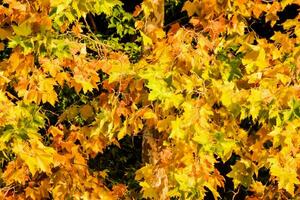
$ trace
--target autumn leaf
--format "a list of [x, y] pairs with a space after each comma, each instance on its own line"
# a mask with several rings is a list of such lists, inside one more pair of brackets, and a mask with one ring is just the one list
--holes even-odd
[[254, 167], [252, 163], [250, 161], [246, 160], [239, 160], [241, 161], [237, 161], [230, 172], [229, 172], [227, 176], [231, 178], [233, 178], [234, 188], [237, 188], [241, 183], [245, 188], [249, 187], [253, 180], [252, 175], [253, 177], [254, 171]]
[[153, 43], [151, 38], [146, 35], [146, 34], [141, 31], [140, 32], [142, 36], [143, 42], [144, 47], [145, 46], [151, 46]]
[[12, 184], [16, 182], [21, 184], [25, 184], [29, 179], [29, 173], [27, 167], [24, 165], [23, 164], [21, 160], [18, 159], [9, 163], [6, 169], [2, 175], [2, 177], [7, 183]]
[[89, 118], [94, 116], [93, 106], [92, 108], [92, 106], [87, 104], [87, 105], [82, 106], [79, 110], [81, 117], [86, 120]]
[[270, 158], [269, 161], [271, 164], [270, 172], [272, 176], [275, 176], [278, 180], [279, 183], [278, 186], [281, 190], [282, 188], [284, 189], [292, 195], [294, 196], [295, 185], [300, 184], [300, 182], [298, 178], [298, 176], [295, 170], [294, 170], [296, 166], [296, 162], [291, 157], [287, 157], [285, 158], [286, 160], [285, 167], [282, 166], [279, 162], [280, 157], [279, 156], [276, 158]]
[[11, 32], [7, 29], [0, 28], [0, 39], [3, 40], [11, 36]]
[[243, 57], [242, 62], [246, 67], [246, 70], [248, 74], [249, 74], [256, 70], [256, 66], [259, 70], [263, 70], [264, 68], [268, 67], [268, 59], [267, 61], [265, 50], [261, 47], [251, 46], [252, 50], [251, 50]]
[[187, 11], [187, 12], [189, 16], [193, 16], [195, 13], [199, 12], [198, 7], [200, 5], [199, 1], [195, 0], [196, 1], [187, 1], [185, 2], [183, 7], [182, 9], [183, 11]]
[[17, 34], [15, 35], [24, 36], [29, 36], [32, 32], [31, 25], [29, 23], [23, 22], [23, 23], [17, 26], [13, 25], [12, 27], [14, 31]]
[[[299, 148], [300, 110], [300, 49], [299, 0], [267, 1], [254, 1], [196, 0], [182, 1], [144, 0], [139, 2], [114, 0], [49, 0], [27, 1], [5, 0], [0, 3], [0, 163], [1, 172], [0, 199], [117, 199], [192, 199], [223, 198], [222, 193], [235, 200], [244, 192], [246, 199], [297, 199], [300, 194]], [[225, 177], [232, 179], [233, 185], [225, 181]]]
[[55, 164], [54, 160], [55, 150], [49, 147], [45, 147], [41, 142], [34, 140], [29, 141], [29, 143], [26, 143], [19, 140], [16, 140], [14, 144], [13, 150], [15, 154], [19, 156], [27, 165], [32, 175], [35, 175], [38, 171], [42, 171], [47, 173], [50, 174], [51, 172], [51, 165]]

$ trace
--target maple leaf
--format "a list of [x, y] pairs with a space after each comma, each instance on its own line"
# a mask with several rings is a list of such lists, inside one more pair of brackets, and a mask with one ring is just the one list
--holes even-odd
[[[279, 189], [284, 189], [292, 195], [294, 196], [295, 185], [296, 185], [300, 184], [300, 179], [299, 181], [298, 175], [295, 169], [297, 164], [295, 160], [289, 156], [287, 156], [284, 158], [280, 157], [283, 155], [278, 155], [278, 156], [274, 158], [270, 158], [269, 161], [271, 164], [270, 172], [273, 176], [277, 177], [279, 183], [278, 184]], [[285, 160], [284, 166], [280, 163], [280, 159], [281, 160]]]
[[[293, 19], [284, 20], [286, 11], [298, 4], [299, 0], [284, 0], [279, 2], [255, 1], [193, 0], [182, 2], [177, 1], [145, 0], [136, 9], [133, 16], [122, 8], [124, 1], [116, 0], [49, 0], [27, 1], [5, 0], [0, 6], [0, 146], [4, 163], [8, 162], [2, 174], [3, 187], [0, 191], [0, 199], [34, 199], [49, 198], [50, 194], [55, 199], [109, 199], [126, 198], [132, 194], [146, 198], [161, 199], [177, 198], [186, 199], [204, 199], [208, 189], [216, 199], [220, 198], [217, 188], [224, 188], [224, 178], [216, 168], [217, 158], [225, 162], [232, 157], [238, 158], [227, 176], [233, 178], [234, 188], [242, 186], [256, 193], [245, 198], [252, 199], [266, 198], [271, 199], [286, 198], [281, 190], [285, 190], [293, 199], [299, 195], [299, 144], [299, 77], [300, 71], [299, 44], [300, 28], [298, 15]], [[98, 173], [91, 169], [88, 159], [94, 158], [111, 144], [123, 148], [122, 142], [125, 135], [143, 135], [143, 150], [148, 157], [143, 161], [144, 166], [137, 170], [136, 179], [142, 188], [139, 194], [129, 185], [115, 183], [110, 191], [107, 182], [111, 168]], [[284, 30], [276, 31], [271, 38], [262, 39], [261, 30], [251, 31], [257, 21], [263, 24], [278, 25]], [[190, 26], [182, 26], [182, 19], [164, 25], [164, 18], [177, 13], [178, 5], [188, 15]], [[104, 20], [112, 24], [107, 36], [103, 31], [90, 30], [89, 26], [95, 23], [94, 29], [98, 29], [98, 19], [101, 14], [105, 15]], [[269, 167], [271, 177], [266, 185], [254, 180], [253, 175], [260, 180], [260, 167]], [[56, 92], [66, 87], [74, 87], [76, 94], [65, 97]], [[252, 121], [260, 123], [263, 127], [253, 133]], [[250, 117], [249, 123], [251, 127], [249, 133], [241, 128]], [[135, 47], [141, 49], [141, 55], [131, 55]], [[49, 116], [47, 103], [55, 107]], [[46, 125], [43, 111], [50, 117]], [[253, 23], [248, 23], [250, 18], [256, 18]], [[76, 123], [78, 117], [85, 123]], [[134, 63], [128, 57], [135, 57]], [[42, 130], [49, 128], [45, 135]], [[11, 152], [16, 158], [10, 158]]]
[[16, 182], [21, 184], [24, 185], [29, 179], [29, 173], [27, 168], [22, 162], [20, 159], [16, 159], [16, 160], [9, 162], [8, 167], [7, 165], [6, 169], [2, 175], [2, 177], [8, 184], [12, 184]]
[[30, 171], [33, 176], [39, 171], [41, 171], [45, 172], [49, 174], [51, 173], [51, 169], [54, 163], [54, 160], [55, 150], [49, 147], [45, 147], [42, 143], [36, 140], [30, 140], [28, 144], [19, 140], [15, 140], [13, 148], [14, 153], [20, 157], [27, 165]]
[[245, 160], [244, 159], [236, 162], [232, 169], [227, 175], [228, 177], [233, 178], [234, 188], [237, 188], [241, 183], [245, 188], [249, 187], [253, 180], [254, 168], [255, 170], [253, 163], [252, 165], [251, 161]]
[[263, 194], [266, 188], [261, 182], [255, 181], [251, 184], [250, 188], [251, 186], [251, 191], [253, 191], [258, 194]]
[[265, 48], [255, 46], [251, 45], [253, 46], [250, 46], [252, 50], [251, 50], [242, 58], [242, 62], [245, 66], [246, 64], [246, 70], [248, 74], [249, 74], [256, 70], [256, 67], [258, 67], [258, 70], [261, 70], [269, 66], [266, 56], [266, 53], [264, 49]]
[[188, 1], [185, 2], [183, 7], [182, 8], [183, 11], [187, 11], [188, 15], [189, 16], [193, 16], [194, 14], [199, 12], [199, 10], [200, 2], [197, 0], [192, 1], [194, 2]]
[[23, 22], [23, 23], [17, 26], [13, 25], [12, 27], [14, 31], [17, 34], [15, 35], [24, 36], [29, 36], [32, 32], [31, 25], [29, 23], [25, 22]]
[[259, 90], [253, 89], [252, 88], [251, 93], [248, 98], [249, 103], [251, 104], [250, 109], [250, 111], [249, 111], [254, 120], [256, 120], [259, 116], [259, 115], [261, 108], [261, 104], [263, 99], [262, 98], [262, 92]]
[[185, 138], [187, 133], [186, 132], [182, 127], [182, 124], [180, 119], [178, 117], [176, 120], [171, 122], [172, 130], [172, 131], [169, 137], [172, 138], [184, 139]]

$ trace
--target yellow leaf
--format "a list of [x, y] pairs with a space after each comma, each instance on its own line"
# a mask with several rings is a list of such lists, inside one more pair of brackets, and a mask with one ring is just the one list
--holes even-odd
[[208, 144], [211, 142], [210, 137], [210, 133], [202, 128], [197, 124], [195, 124], [195, 132], [196, 130], [195, 136], [191, 139], [196, 142], [203, 145]]
[[295, 0], [284, 0], [280, 1], [280, 3], [282, 7], [283, 10], [287, 5], [288, 5], [292, 4], [294, 1]]
[[212, 185], [208, 183], [207, 186], [207, 188], [211, 191], [213, 195], [215, 200], [219, 200], [218, 199], [220, 196], [218, 192]]
[[197, 0], [193, 2], [187, 1], [185, 2], [183, 8], [182, 6], [182, 11], [187, 11], [189, 17], [193, 16], [195, 13], [199, 12], [199, 8], [198, 7], [199, 3]]
[[260, 182], [256, 181], [255, 181], [251, 184], [250, 189], [251, 187], [251, 191], [253, 191], [258, 194], [263, 194], [264, 192], [266, 187]]
[[175, 120], [175, 116], [171, 116], [173, 115], [169, 116], [165, 119], [159, 120], [157, 124], [157, 128], [159, 132], [165, 131], [166, 130], [170, 127], [171, 123], [171, 121]]
[[224, 83], [226, 84], [222, 85], [220, 89], [222, 90], [222, 94], [221, 99], [222, 104], [227, 107], [230, 107], [233, 102], [233, 98], [232, 98], [234, 95], [234, 86], [233, 82], [228, 82], [230, 83]]
[[49, 174], [51, 173], [51, 165], [54, 164], [54, 158], [55, 150], [49, 147], [45, 147], [40, 141], [34, 140], [30, 140], [30, 147], [29, 144], [22, 141], [16, 140], [14, 143], [13, 148], [13, 152], [22, 159], [26, 163], [29, 168], [30, 171], [33, 176], [35, 175], [37, 171], [41, 171], [45, 172]]
[[143, 118], [146, 119], [154, 119], [152, 118], [156, 119], [157, 117], [155, 113], [151, 110], [150, 109], [144, 113]]
[[254, 73], [248, 76], [248, 83], [252, 84], [253, 83], [259, 82], [261, 79], [263, 74], [260, 72], [256, 72], [258, 73]]
[[29, 23], [25, 22], [17, 26], [15, 25], [12, 26], [13, 29], [16, 34], [16, 35], [23, 36], [28, 36], [30, 35], [32, 31], [31, 29], [31, 25]]
[[176, 181], [177, 181], [179, 185], [179, 189], [182, 191], [189, 191], [192, 187], [193, 189], [193, 187], [195, 183], [195, 179], [187, 174], [185, 173], [178, 173], [174, 174], [174, 177]]
[[39, 89], [41, 97], [43, 103], [49, 102], [53, 107], [54, 105], [57, 100], [57, 95], [55, 91], [54, 90], [54, 85], [56, 85], [56, 83], [54, 79], [52, 78], [45, 78], [42, 76], [40, 76], [39, 79]]
[[266, 54], [264, 48], [255, 46], [254, 45], [250, 45], [250, 46], [252, 49], [243, 57], [242, 62], [246, 67], [246, 70], [249, 75], [251, 73], [258, 69], [261, 70], [267, 67], [268, 67], [268, 62], [266, 56]]
[[54, 126], [51, 126], [48, 131], [49, 131], [50, 135], [51, 133], [53, 137], [62, 137], [64, 135], [63, 131]]
[[155, 35], [157, 39], [161, 39], [165, 37], [166, 35], [165, 31], [162, 29], [156, 29], [155, 31]]
[[275, 60], [281, 57], [282, 55], [281, 50], [280, 52], [277, 48], [273, 48], [272, 51], [272, 58]]
[[256, 120], [258, 118], [260, 110], [261, 110], [262, 94], [263, 93], [259, 90], [253, 89], [252, 88], [251, 93], [248, 98], [248, 100], [250, 104], [250, 113], [254, 120]]
[[[82, 89], [83, 89], [83, 92], [86, 93], [89, 91], [91, 91], [95, 88], [92, 83], [88, 80], [85, 80], [82, 74], [76, 74], [76, 76], [74, 76], [74, 79], [76, 84], [74, 84], [75, 89], [79, 91], [78, 92]], [[79, 88], [76, 88], [77, 87]]]
[[141, 185], [145, 191], [146, 188], [150, 188], [151, 187], [147, 182], [143, 181], [139, 183], [140, 187]]
[[142, 38], [144, 47], [145, 46], [151, 46], [153, 44], [152, 39], [145, 34], [141, 31], [140, 31]]
[[120, 140], [127, 134], [127, 123], [128, 123], [126, 119], [124, 123], [125, 124], [121, 129], [118, 134], [117, 136], [119, 141]]
[[179, 197], [181, 195], [177, 188], [173, 189], [172, 189], [168, 191], [168, 196], [173, 197]]
[[51, 90], [47, 92], [42, 92], [42, 102], [44, 103], [48, 102], [53, 106], [55, 106], [55, 102], [58, 100], [56, 92], [53, 90]]
[[265, 68], [268, 67], [268, 60], [267, 62], [266, 58], [267, 60], [266, 55], [264, 48], [260, 48], [258, 56], [256, 61], [256, 65], [258, 66], [260, 70]]
[[278, 181], [278, 185], [279, 189], [284, 189], [288, 192], [293, 196], [294, 196], [295, 184], [300, 184], [300, 182], [298, 178], [297, 169], [297, 164], [294, 158], [288, 157], [283, 159], [287, 160], [286, 161], [283, 166], [279, 163], [281, 162], [276, 159], [278, 158], [270, 158], [269, 161], [271, 164], [270, 172], [272, 176], [273, 176], [277, 177]]
[[284, 74], [279, 73], [277, 74], [276, 75], [277, 80], [278, 79], [285, 85], [291, 81], [291, 77]]
[[182, 127], [182, 122], [178, 117], [176, 120], [171, 122], [172, 129], [171, 133], [169, 137], [171, 138], [184, 139], [186, 136], [186, 132], [182, 129], [181, 125]]

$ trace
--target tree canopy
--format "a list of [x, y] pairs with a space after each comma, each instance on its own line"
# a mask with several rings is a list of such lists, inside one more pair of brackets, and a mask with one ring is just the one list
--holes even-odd
[[81, 199], [86, 200], [101, 199], [105, 200], [122, 199], [234, 199], [300, 199], [300, 30], [300, 0], [135, 0], [0, 0], [0, 199]]

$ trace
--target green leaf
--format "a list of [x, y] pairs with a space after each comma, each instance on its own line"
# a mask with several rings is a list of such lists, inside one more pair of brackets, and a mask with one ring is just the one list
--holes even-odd
[[112, 14], [113, 8], [116, 6], [121, 6], [124, 4], [121, 1], [117, 0], [98, 0], [100, 1], [96, 1], [95, 8], [94, 6], [96, 13], [97, 15], [98, 13], [98, 15], [102, 13], [107, 14], [105, 15], [111, 16]]

